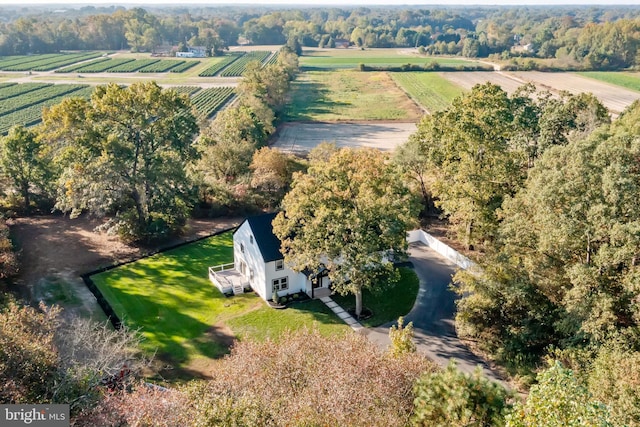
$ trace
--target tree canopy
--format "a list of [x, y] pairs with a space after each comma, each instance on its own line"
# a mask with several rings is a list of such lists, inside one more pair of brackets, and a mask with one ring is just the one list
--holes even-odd
[[63, 169], [59, 182], [57, 208], [77, 216], [83, 209], [99, 216], [110, 212], [116, 215], [119, 233], [128, 239], [142, 239], [174, 230], [182, 224], [188, 212], [190, 186], [187, 181], [186, 164], [197, 156], [192, 142], [198, 129], [187, 97], [170, 90], [162, 90], [156, 83], [134, 83], [126, 88], [113, 84], [97, 87], [89, 101], [73, 98], [67, 99], [43, 113], [44, 131], [52, 145], [59, 147], [57, 157]]
[[392, 261], [402, 259], [407, 249], [406, 232], [415, 224], [416, 203], [393, 164], [379, 150], [367, 149], [338, 149], [325, 161], [311, 161], [307, 174], [297, 173], [294, 177], [291, 190], [285, 197], [282, 203], [283, 210], [274, 221], [274, 232], [281, 241], [286, 264], [296, 271], [310, 270], [317, 273], [324, 265], [329, 271], [329, 276], [335, 289], [343, 294], [352, 293], [356, 295], [356, 315], [360, 315], [362, 310], [362, 289], [377, 286], [383, 281], [392, 281], [396, 273]]

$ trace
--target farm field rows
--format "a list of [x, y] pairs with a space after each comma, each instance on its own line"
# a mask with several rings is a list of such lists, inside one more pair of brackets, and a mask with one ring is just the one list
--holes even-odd
[[[46, 106], [50, 106], [59, 103], [63, 99], [70, 96], [89, 97], [94, 88], [83, 85], [76, 85], [62, 84], [60, 85], [47, 85], [28, 92], [19, 96], [14, 102], [2, 104], [0, 110], [0, 133], [4, 135], [8, 132], [11, 127], [17, 124], [28, 126], [36, 124], [41, 121], [42, 109]], [[0, 97], [4, 89], [12, 89], [14, 86], [0, 89]], [[27, 83], [18, 86], [31, 85]]]
[[[70, 54], [60, 54], [56, 56], [43, 58], [43, 55], [31, 57], [25, 62], [18, 63], [14, 65], [4, 66], [0, 68], [4, 71], [47, 71], [62, 67], [79, 62], [99, 57], [103, 54], [100, 52], [84, 52], [86, 53]], [[40, 59], [32, 60], [35, 58], [39, 58]]]
[[204, 117], [209, 118], [228, 102], [235, 94], [233, 87], [218, 87], [212, 88], [205, 89], [199, 92], [191, 98], [192, 103], [200, 115]]
[[463, 88], [450, 82], [440, 75], [432, 72], [404, 72], [400, 73], [391, 73], [392, 78], [401, 87], [417, 102], [427, 110], [432, 112], [443, 109], [449, 106], [455, 97], [459, 96], [464, 92]]
[[222, 57], [218, 57], [216, 62], [206, 69], [199, 73], [199, 77], [211, 77], [216, 75], [222, 70], [244, 55], [244, 52], [233, 52]]
[[263, 63], [268, 59], [271, 54], [271, 51], [251, 51], [242, 56], [221, 71], [219, 74], [222, 77], [240, 77], [243, 73], [250, 62], [255, 61], [260, 61], [258, 62]]
[[387, 72], [360, 72], [344, 71], [323, 72], [315, 71], [303, 73], [293, 82], [290, 101], [287, 106], [285, 121], [338, 121], [361, 120], [402, 120], [415, 122], [424, 114], [415, 104], [394, 82]]

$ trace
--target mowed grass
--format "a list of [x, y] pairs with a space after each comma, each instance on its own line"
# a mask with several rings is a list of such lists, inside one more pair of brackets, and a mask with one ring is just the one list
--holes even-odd
[[208, 267], [233, 262], [233, 246], [232, 233], [228, 232], [91, 276], [93, 280], [123, 322], [132, 329], [139, 329], [144, 339], [141, 347], [148, 353], [157, 353], [160, 359], [171, 363], [176, 367], [185, 367], [192, 371], [206, 370], [207, 360], [221, 357], [229, 351], [229, 339], [220, 337], [219, 332], [230, 328], [234, 335], [243, 339], [275, 338], [286, 329], [294, 330], [302, 327], [317, 328], [324, 334], [342, 333], [349, 329], [319, 301], [300, 303], [284, 310], [276, 310], [266, 306], [265, 302], [253, 293], [226, 297], [217, 290], [208, 278]]
[[326, 72], [313, 71], [301, 73], [293, 83], [286, 114], [286, 121], [333, 121], [356, 120], [417, 120], [423, 114], [413, 101], [397, 86], [387, 72], [362, 72], [341, 70]]
[[253, 340], [262, 341], [268, 338], [276, 341], [285, 330], [298, 330], [305, 327], [318, 329], [321, 334], [328, 335], [343, 334], [351, 330], [348, 326], [333, 313], [325, 304], [318, 300], [311, 300], [292, 304], [283, 310], [276, 310], [265, 306], [229, 320], [227, 324], [241, 340]]
[[[419, 280], [414, 271], [409, 268], [404, 267], [399, 268], [400, 276], [400, 280], [392, 288], [379, 292], [371, 292], [366, 289], [363, 293], [363, 306], [373, 311], [373, 317], [359, 322], [366, 327], [373, 327], [397, 320], [401, 316], [408, 314], [411, 310], [417, 297], [419, 289]], [[336, 303], [342, 306], [346, 311], [355, 308], [355, 297], [352, 295], [333, 295], [332, 297]]]
[[203, 340], [203, 336], [216, 324], [255, 307], [261, 300], [253, 294], [246, 294], [228, 298], [221, 294], [208, 279], [208, 266], [232, 262], [232, 233], [229, 232], [153, 256], [92, 276], [93, 280], [125, 324], [134, 329], [139, 328], [144, 338], [143, 349], [150, 352], [157, 351], [160, 356], [182, 364], [197, 356], [213, 358], [218, 357], [228, 351], [226, 346], [214, 340]]
[[419, 55], [409, 49], [367, 49], [363, 50], [352, 48], [347, 49], [305, 49], [302, 56], [299, 59], [299, 65], [304, 69], [316, 69], [320, 70], [341, 69], [354, 69], [359, 68], [360, 64], [383, 67], [400, 66], [406, 64], [413, 64], [422, 66], [431, 64], [435, 62], [442, 66], [461, 66], [480, 65], [477, 62], [459, 59], [444, 57], [427, 57]]
[[578, 74], [582, 76], [594, 79], [640, 92], [640, 73], [620, 72], [579, 72]]
[[427, 110], [432, 112], [444, 109], [450, 106], [453, 100], [464, 93], [463, 88], [453, 83], [436, 73], [430, 72], [401, 72], [396, 73], [390, 73], [397, 84], [401, 87], [417, 102]]

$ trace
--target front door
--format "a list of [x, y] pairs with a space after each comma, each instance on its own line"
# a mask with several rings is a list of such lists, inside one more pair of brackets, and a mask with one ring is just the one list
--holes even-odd
[[313, 279], [312, 280], [312, 288], [315, 289], [316, 289], [322, 286], [322, 279], [321, 277], [317, 277]]

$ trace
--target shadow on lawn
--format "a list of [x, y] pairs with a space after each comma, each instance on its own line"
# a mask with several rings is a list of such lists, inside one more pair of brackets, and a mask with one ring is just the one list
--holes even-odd
[[287, 108], [285, 121], [312, 121], [315, 115], [328, 114], [334, 112], [337, 107], [347, 105], [343, 102], [330, 101], [326, 98], [330, 91], [322, 84], [317, 82], [303, 81], [299, 81], [295, 83], [295, 89], [293, 93], [292, 101]]

